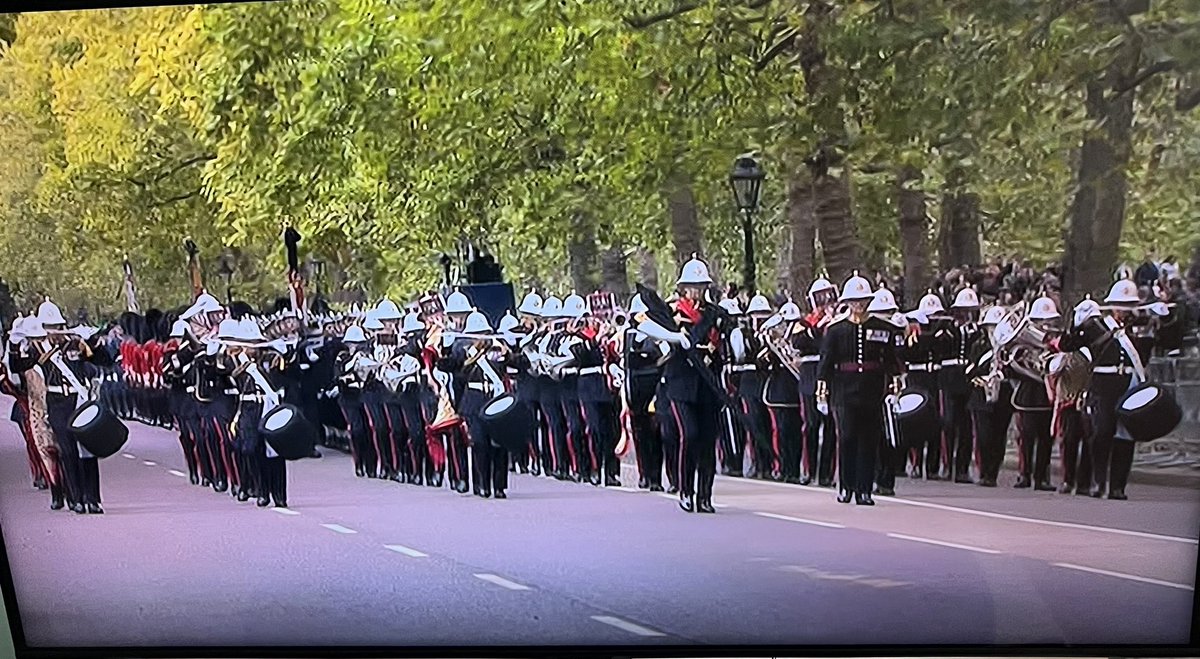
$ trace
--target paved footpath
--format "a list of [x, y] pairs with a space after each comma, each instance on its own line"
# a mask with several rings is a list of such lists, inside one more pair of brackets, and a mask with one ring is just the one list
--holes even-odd
[[[514, 475], [507, 501], [485, 500], [436, 489], [354, 478], [349, 457], [327, 449], [323, 458], [289, 464], [290, 510], [262, 509], [187, 483], [178, 443], [170, 432], [132, 424], [129, 444], [101, 465], [105, 516], [49, 511], [47, 495], [31, 488], [23, 443], [14, 424], [0, 426], [0, 524], [30, 645], [134, 645], [739, 644], [883, 644], [1184, 643], [1189, 637], [1200, 524], [1200, 491], [1184, 488], [1131, 485], [1129, 502], [1116, 502], [1030, 491], [900, 480], [898, 496], [871, 508], [837, 504], [831, 490], [718, 477], [715, 515], [685, 515], [669, 497], [630, 488], [636, 474], [627, 469], [623, 488], [603, 488]], [[2, 401], [0, 418], [8, 419], [8, 401]]]

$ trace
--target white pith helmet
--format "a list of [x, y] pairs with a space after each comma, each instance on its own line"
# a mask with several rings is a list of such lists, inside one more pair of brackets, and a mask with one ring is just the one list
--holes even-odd
[[541, 316], [545, 318], [557, 318], [562, 316], [563, 310], [563, 302], [553, 295], [545, 300], [541, 307]]
[[341, 340], [345, 343], [365, 343], [367, 339], [362, 327], [355, 325], [350, 325], [345, 331]]
[[629, 314], [634, 315], [641, 313], [646, 313], [648, 309], [640, 294], [635, 294], [631, 300], [629, 307]]
[[448, 314], [468, 314], [472, 312], [473, 308], [467, 296], [460, 291], [456, 290], [447, 297], [444, 307], [444, 312]]
[[692, 259], [685, 263], [681, 270], [681, 274], [675, 285], [700, 285], [711, 284], [712, 280], [709, 271], [708, 266], [693, 253]]
[[397, 305], [390, 300], [386, 299], [379, 303], [375, 310], [375, 317], [381, 321], [390, 321], [403, 319], [403, 315]]
[[767, 298], [761, 294], [756, 294], [750, 301], [745, 312], [748, 314], [768, 314], [772, 312], [771, 306]]
[[401, 329], [402, 333], [410, 333], [422, 330], [425, 326], [423, 322], [421, 321], [417, 312], [410, 312], [405, 317]]
[[518, 312], [529, 315], [539, 316], [543, 302], [543, 298], [535, 292], [529, 292], [524, 298], [518, 308]]
[[983, 325], [998, 325], [1007, 313], [1007, 308], [1000, 306], [992, 306], [986, 310], [980, 322]]
[[466, 321], [464, 329], [464, 333], [479, 334], [489, 333], [492, 331], [489, 323], [485, 315], [479, 311], [475, 311], [470, 313]]
[[860, 301], [873, 299], [873, 294], [870, 282], [866, 279], [858, 275], [856, 271], [846, 282], [838, 299], [841, 302]]
[[979, 299], [974, 289], [967, 287], [958, 292], [952, 305], [953, 309], [977, 309], [980, 305]]
[[1061, 317], [1053, 300], [1047, 297], [1041, 297], [1034, 300], [1031, 306], [1029, 317], [1032, 320], [1050, 320]]
[[868, 307], [868, 312], [875, 313], [890, 313], [898, 311], [898, 307], [891, 291], [885, 288], [881, 288], [875, 292], [872, 302]]
[[1106, 304], [1129, 305], [1137, 305], [1140, 301], [1137, 285], [1131, 280], [1127, 279], [1123, 279], [1114, 283], [1104, 301]]
[[943, 312], [945, 311], [942, 301], [936, 294], [930, 292], [921, 298], [918, 307], [918, 311], [927, 316]]

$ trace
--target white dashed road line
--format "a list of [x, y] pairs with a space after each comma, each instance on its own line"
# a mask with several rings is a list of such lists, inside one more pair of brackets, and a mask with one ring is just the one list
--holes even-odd
[[828, 522], [818, 521], [765, 512], [754, 512], [755, 515], [768, 518], [794, 522], [813, 525], [830, 528], [845, 529], [844, 525]]
[[168, 474], [169, 473], [176, 476], [182, 477], [186, 477], [188, 475], [183, 472], [177, 470], [171, 469], [173, 470], [168, 470]]
[[893, 538], [947, 547], [988, 554], [1001, 554], [1001, 551], [948, 542], [893, 533], [888, 533], [887, 536]]
[[156, 466], [157, 462], [146, 460], [148, 461], [143, 461], [144, 466]]
[[420, 551], [401, 545], [384, 545], [385, 548], [391, 551], [405, 555], [414, 558], [428, 557], [428, 555]]
[[591, 619], [623, 630], [639, 636], [648, 637], [661, 637], [666, 636], [665, 634], [634, 623], [610, 616], [591, 616]]
[[1053, 566], [1123, 579], [1144, 583], [1169, 587], [1190, 591], [1195, 591], [1193, 586], [1133, 575], [1066, 563], [1054, 563]]
[[286, 508], [281, 508], [278, 507], [270, 509], [277, 513], [290, 516], [300, 515], [300, 513], [296, 511]]
[[131, 459], [136, 459], [136, 456], [132, 454], [126, 453], [121, 454], [124, 458]]
[[497, 585], [510, 590], [519, 591], [531, 590], [529, 587], [509, 580], [494, 574], [474, 574], [473, 576], [484, 581]]
[[358, 532], [356, 531], [338, 524], [322, 524], [323, 527], [333, 531], [340, 534], [355, 534]]

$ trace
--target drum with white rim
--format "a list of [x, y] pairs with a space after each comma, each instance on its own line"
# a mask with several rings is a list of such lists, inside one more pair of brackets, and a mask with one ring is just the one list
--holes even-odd
[[1158, 383], [1144, 383], [1130, 389], [1119, 401], [1117, 407], [1117, 419], [1124, 432], [1119, 434], [1139, 442], [1155, 440], [1165, 436], [1174, 430], [1182, 420], [1182, 411], [1171, 392]]
[[115, 454], [128, 440], [128, 429], [118, 417], [96, 401], [88, 401], [77, 409], [70, 420], [71, 431], [79, 445], [94, 457], [105, 458]]
[[920, 445], [929, 438], [938, 436], [940, 429], [936, 405], [926, 390], [909, 386], [900, 392], [893, 407], [898, 423], [903, 446], [911, 447]]
[[302, 413], [295, 405], [285, 403], [277, 406], [264, 415], [259, 424], [259, 431], [267, 445], [280, 457], [289, 460], [305, 459], [311, 455], [318, 438], [318, 430]]
[[522, 454], [526, 451], [535, 431], [535, 420], [527, 406], [517, 400], [512, 393], [504, 393], [493, 398], [485, 404], [480, 414], [483, 423], [492, 441], [497, 444], [513, 452]]

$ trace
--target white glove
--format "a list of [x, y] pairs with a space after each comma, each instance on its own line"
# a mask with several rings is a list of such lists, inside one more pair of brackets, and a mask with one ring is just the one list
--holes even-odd
[[682, 331], [679, 334], [679, 345], [685, 350], [691, 349], [691, 343], [688, 334]]
[[206, 346], [206, 355], [211, 356], [215, 356], [218, 352], [221, 346], [216, 342], [211, 340]]

